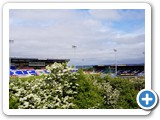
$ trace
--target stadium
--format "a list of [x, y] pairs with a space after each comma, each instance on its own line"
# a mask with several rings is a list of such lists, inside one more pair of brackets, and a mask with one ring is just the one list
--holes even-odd
[[[46, 70], [46, 66], [48, 65], [51, 65], [55, 63], [63, 63], [68, 62], [71, 60], [69, 59], [47, 59], [29, 58], [17, 58], [13, 57], [11, 58], [10, 59], [10, 76], [26, 76], [35, 75], [48, 74], [50, 73]], [[117, 72], [116, 76], [144, 76], [144, 64], [124, 64], [120, 65], [117, 65]], [[106, 74], [113, 73], [113, 75], [116, 71], [115, 70], [115, 65], [87, 65], [89, 66], [83, 65], [85, 66], [75, 66], [74, 72], [75, 71], [79, 70], [77, 69], [82, 69], [87, 73], [99, 73]]]

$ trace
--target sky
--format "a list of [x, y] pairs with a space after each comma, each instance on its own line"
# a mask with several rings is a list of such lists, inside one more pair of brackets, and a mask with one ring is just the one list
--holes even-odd
[[[145, 49], [145, 10], [141, 9], [10, 9], [9, 24], [9, 39], [15, 41], [12, 43], [10, 43], [10, 57], [36, 58], [40, 58], [45, 59], [45, 58], [60, 59], [70, 59], [69, 65], [102, 65], [115, 64], [115, 59], [117, 60], [117, 64], [137, 64], [144, 63], [144, 55], [143, 53]], [[117, 52], [114, 51], [116, 48]]]

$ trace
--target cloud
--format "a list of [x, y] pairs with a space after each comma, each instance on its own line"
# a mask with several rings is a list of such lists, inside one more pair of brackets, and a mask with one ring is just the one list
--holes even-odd
[[[123, 10], [10, 10], [10, 39], [14, 39], [14, 43], [10, 45], [10, 56], [19, 57], [29, 57], [48, 58], [52, 58], [71, 59], [70, 64], [75, 63], [80, 65], [83, 64], [109, 64], [114, 63], [114, 53], [113, 49], [117, 47], [118, 53], [117, 51], [119, 62], [124, 63], [140, 63], [144, 60], [142, 52], [144, 51], [144, 43], [145, 39], [144, 28], [143, 24], [138, 26], [136, 30], [135, 29], [129, 32], [123, 29], [123, 26], [119, 27], [118, 29], [113, 27], [115, 21], [120, 23], [124, 20], [124, 16], [131, 16], [127, 19], [134, 19], [133, 21], [137, 20], [142, 19], [141, 22], [144, 22], [142, 18], [134, 16], [141, 16], [133, 10], [123, 12]], [[76, 45], [77, 47], [74, 54], [74, 48], [73, 50], [72, 45]], [[132, 26], [137, 27], [137, 23]], [[129, 24], [126, 20], [126, 26]], [[131, 13], [132, 15], [128, 14]]]
[[100, 9], [96, 10], [98, 9], [92, 9], [94, 10], [90, 10], [89, 13], [94, 17], [98, 19], [107, 20], [115, 20], [116, 21], [121, 19], [121, 15], [119, 14], [118, 10], [107, 9], [107, 10]]

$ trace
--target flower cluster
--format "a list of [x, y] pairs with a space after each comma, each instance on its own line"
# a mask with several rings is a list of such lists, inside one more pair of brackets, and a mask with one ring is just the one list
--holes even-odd
[[116, 89], [113, 89], [109, 82], [99, 82], [95, 81], [94, 84], [95, 85], [100, 89], [103, 91], [104, 104], [108, 106], [112, 106], [112, 108], [114, 108], [118, 100], [120, 93], [120, 91]]
[[47, 66], [47, 68], [50, 72], [50, 74], [43, 77], [40, 78], [42, 79], [28, 80], [24, 80], [20, 79], [16, 80], [12, 80], [11, 79], [9, 89], [10, 87], [10, 100], [15, 100], [16, 98], [16, 102], [18, 102], [17, 108], [22, 109], [55, 109], [60, 108], [65, 109], [72, 108], [74, 107], [74, 103], [73, 105], [72, 100], [77, 93], [76, 90], [78, 86], [78, 84], [76, 84], [76, 80], [78, 75], [77, 73], [73, 73], [71, 72], [72, 68], [67, 66], [66, 62], [62, 64], [58, 63], [54, 63], [53, 65], [49, 66]]

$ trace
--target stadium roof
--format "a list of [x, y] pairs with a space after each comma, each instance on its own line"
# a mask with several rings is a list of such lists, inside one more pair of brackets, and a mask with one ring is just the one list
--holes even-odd
[[14, 57], [10, 57], [11, 61], [22, 61], [20, 62], [25, 61], [66, 61], [67, 62], [71, 60], [69, 59], [59, 59], [47, 58], [43, 59], [45, 58], [22, 58]]

